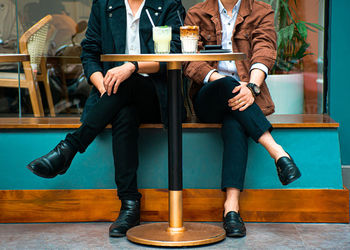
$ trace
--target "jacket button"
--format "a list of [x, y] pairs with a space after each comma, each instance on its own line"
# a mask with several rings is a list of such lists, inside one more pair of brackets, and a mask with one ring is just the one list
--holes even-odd
[[109, 6], [109, 9], [112, 9], [112, 6]]
[[110, 19], [113, 15], [111, 12], [109, 15]]

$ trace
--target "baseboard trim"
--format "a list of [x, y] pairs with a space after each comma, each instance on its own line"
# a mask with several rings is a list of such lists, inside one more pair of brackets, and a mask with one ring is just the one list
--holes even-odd
[[[116, 197], [116, 191], [107, 189], [94, 189], [90, 190], [0, 190], [0, 223], [23, 223], [46, 222], [80, 222], [103, 221], [112, 221], [117, 217], [120, 204]], [[298, 189], [290, 190], [266, 189], [260, 190], [250, 189], [243, 192], [241, 196], [241, 215], [246, 222], [300, 222], [349, 223], [349, 190], [345, 189], [339, 190], [313, 190]], [[184, 221], [221, 221], [224, 198], [224, 193], [216, 189], [185, 189], [183, 194], [184, 216]], [[168, 193], [166, 189], [142, 189], [142, 221], [168, 221]]]

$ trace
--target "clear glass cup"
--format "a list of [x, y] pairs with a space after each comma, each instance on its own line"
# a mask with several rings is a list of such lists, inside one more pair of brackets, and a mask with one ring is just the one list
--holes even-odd
[[153, 31], [154, 49], [156, 54], [166, 54], [170, 53], [170, 42], [172, 38], [172, 28], [167, 26], [159, 26], [157, 27], [153, 27]]
[[197, 26], [181, 26], [180, 29], [180, 36], [182, 52], [183, 53], [191, 54], [192, 53], [197, 53], [198, 46], [199, 32], [199, 27]]

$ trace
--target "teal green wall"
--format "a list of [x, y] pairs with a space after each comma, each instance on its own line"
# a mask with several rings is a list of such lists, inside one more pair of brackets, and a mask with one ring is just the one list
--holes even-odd
[[331, 117], [341, 124], [339, 131], [341, 150], [342, 165], [350, 165], [350, 78], [349, 74], [350, 70], [349, 64], [350, 60], [350, 28], [349, 23], [347, 20], [349, 15], [350, 5], [350, 0], [330, 0], [330, 7], [329, 11], [330, 15], [329, 34], [329, 49], [328, 53], [329, 65], [328, 63], [329, 71], [329, 109]]
[[[30, 161], [45, 154], [63, 138], [68, 131], [64, 130], [13, 130], [11, 131], [0, 131], [0, 190], [35, 189], [94, 189], [115, 188], [113, 162], [111, 148], [111, 130], [106, 130], [95, 140], [84, 154], [78, 154], [67, 173], [52, 179], [46, 179], [35, 176], [25, 167]], [[342, 189], [340, 157], [338, 134], [336, 129], [276, 129], [272, 132], [275, 138], [293, 157], [302, 172], [302, 178], [284, 188], [278, 179], [276, 168], [273, 161], [261, 145], [250, 140], [249, 151], [245, 188], [254, 189], [278, 189], [282, 188], [299, 189]], [[186, 129], [183, 134], [183, 173], [184, 188], [206, 188], [213, 189], [220, 188], [221, 177], [222, 145], [220, 130], [216, 129]], [[140, 166], [138, 174], [140, 188], [168, 188], [167, 165], [167, 132], [161, 129], [141, 129], [140, 142]]]

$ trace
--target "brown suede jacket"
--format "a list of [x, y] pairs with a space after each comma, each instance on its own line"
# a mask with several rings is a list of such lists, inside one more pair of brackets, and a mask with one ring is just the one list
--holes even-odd
[[[255, 63], [262, 63], [270, 69], [273, 67], [276, 57], [276, 34], [274, 26], [274, 13], [271, 6], [262, 2], [253, 0], [242, 0], [233, 33], [232, 42], [232, 52], [242, 52], [247, 55], [247, 59], [243, 61], [236, 61], [237, 71], [241, 81], [245, 82], [249, 82], [249, 73], [251, 66]], [[200, 36], [198, 47], [199, 50], [203, 49], [204, 45], [217, 44], [221, 44], [222, 34], [222, 28], [218, 4], [218, 0], [208, 0], [198, 4], [189, 9], [185, 21], [185, 25], [194, 25], [199, 26]], [[217, 69], [218, 62], [190, 62], [184, 64], [184, 74], [193, 81], [190, 91], [191, 99], [196, 94], [203, 85], [203, 80], [210, 70]], [[261, 87], [261, 94], [256, 98], [256, 102], [266, 116], [274, 112], [274, 105], [265, 81]]]

